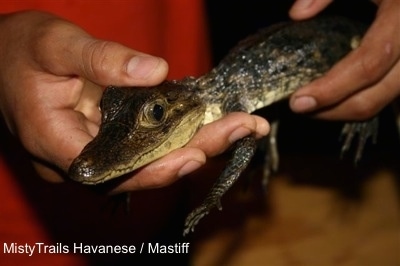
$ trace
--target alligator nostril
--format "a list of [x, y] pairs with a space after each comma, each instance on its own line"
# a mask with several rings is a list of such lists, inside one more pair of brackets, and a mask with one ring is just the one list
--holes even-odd
[[68, 174], [70, 178], [76, 181], [81, 182], [86, 180], [92, 177], [95, 173], [94, 166], [93, 168], [94, 163], [93, 159], [89, 158], [87, 158], [77, 157], [72, 163], [69, 169]]

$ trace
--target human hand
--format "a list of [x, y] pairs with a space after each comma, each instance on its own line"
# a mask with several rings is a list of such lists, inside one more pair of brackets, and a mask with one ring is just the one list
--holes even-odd
[[[378, 6], [378, 11], [375, 19], [362, 40], [360, 46], [339, 62], [325, 75], [295, 92], [290, 99], [290, 106], [294, 112], [305, 112], [316, 111], [316, 117], [325, 119], [340, 120], [364, 120], [373, 116], [400, 94], [400, 40], [399, 36], [400, 24], [400, 1], [394, 0], [373, 0]], [[292, 18], [298, 20], [304, 19], [314, 16], [334, 0], [321, 0], [317, 1], [303, 0], [296, 0], [289, 13]]]
[[[135, 51], [116, 43], [94, 39], [77, 26], [48, 14], [37, 12], [23, 12], [0, 17], [0, 109], [7, 125], [11, 132], [17, 135], [23, 145], [34, 156], [34, 166], [42, 177], [50, 181], [63, 181], [62, 177], [73, 160], [83, 148], [98, 132], [101, 116], [98, 106], [104, 87], [111, 84], [117, 86], [148, 86], [157, 84], [165, 79], [168, 69], [167, 63], [162, 59]], [[163, 186], [171, 183], [181, 176], [204, 164], [206, 156], [213, 156], [225, 150], [231, 142], [249, 133], [264, 135], [268, 133], [268, 124], [264, 119], [246, 114], [233, 114], [219, 121], [205, 126], [186, 147], [178, 150], [145, 167], [114, 190], [118, 192]]]
[[24, 146], [35, 158], [35, 165], [44, 178], [51, 180], [62, 180], [53, 171], [53, 165], [65, 172], [71, 161], [79, 152], [97, 133], [101, 115], [98, 109], [98, 103], [102, 93], [102, 87], [108, 84], [126, 85], [130, 84], [143, 85], [152, 85], [162, 81], [167, 74], [168, 66], [164, 60], [139, 53], [115, 43], [96, 40], [81, 29], [70, 23], [48, 14], [39, 12], [21, 12], [0, 17], [0, 26], [0, 80], [1, 84], [0, 97], [0, 108], [5, 121], [11, 132], [18, 136]]

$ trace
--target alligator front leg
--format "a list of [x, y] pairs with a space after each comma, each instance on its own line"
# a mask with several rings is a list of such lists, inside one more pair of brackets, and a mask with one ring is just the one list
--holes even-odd
[[183, 235], [187, 235], [190, 231], [194, 231], [194, 228], [201, 218], [208, 214], [212, 208], [216, 207], [220, 210], [222, 209], [221, 202], [220, 203], [221, 198], [229, 189], [233, 185], [240, 175], [246, 168], [250, 162], [256, 150], [256, 139], [252, 136], [248, 136], [236, 142], [231, 160], [228, 163], [226, 167], [213, 186], [211, 190], [202, 204], [188, 215], [185, 222], [185, 227]]

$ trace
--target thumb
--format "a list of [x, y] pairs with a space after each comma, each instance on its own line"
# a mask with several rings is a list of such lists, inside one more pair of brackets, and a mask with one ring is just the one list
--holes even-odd
[[330, 4], [334, 0], [296, 0], [289, 12], [289, 14], [292, 19], [299, 20], [310, 18], [318, 13]]
[[59, 21], [57, 28], [58, 34], [49, 34], [39, 43], [47, 49], [37, 49], [45, 52], [41, 56], [42, 66], [46, 66], [47, 70], [53, 74], [66, 76], [75, 75], [81, 76], [97, 84], [105, 86], [110, 85], [124, 86], [135, 85], [140, 86], [153, 85], [161, 82], [166, 77], [168, 70], [168, 65], [164, 59], [146, 54], [136, 51], [114, 42], [96, 39], [90, 36], [80, 28], [74, 25], [64, 21]]
[[114, 42], [93, 39], [89, 38], [83, 42], [76, 52], [77, 58], [73, 62], [73, 66], [79, 74], [95, 83], [102, 85], [143, 85], [143, 86], [156, 84], [165, 79], [168, 69], [168, 65], [163, 59], [135, 51]]

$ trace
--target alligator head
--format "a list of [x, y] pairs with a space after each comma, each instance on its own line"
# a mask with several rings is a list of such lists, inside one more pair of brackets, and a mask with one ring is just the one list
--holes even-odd
[[88, 184], [97, 184], [121, 176], [149, 163], [186, 144], [202, 124], [204, 118], [205, 106], [195, 95], [192, 87], [184, 82], [170, 81], [151, 88], [136, 87], [124, 88], [111, 86], [106, 89], [103, 95], [100, 106], [102, 113], [102, 122], [97, 136], [86, 146], [78, 157], [73, 161], [68, 174], [75, 181]]

